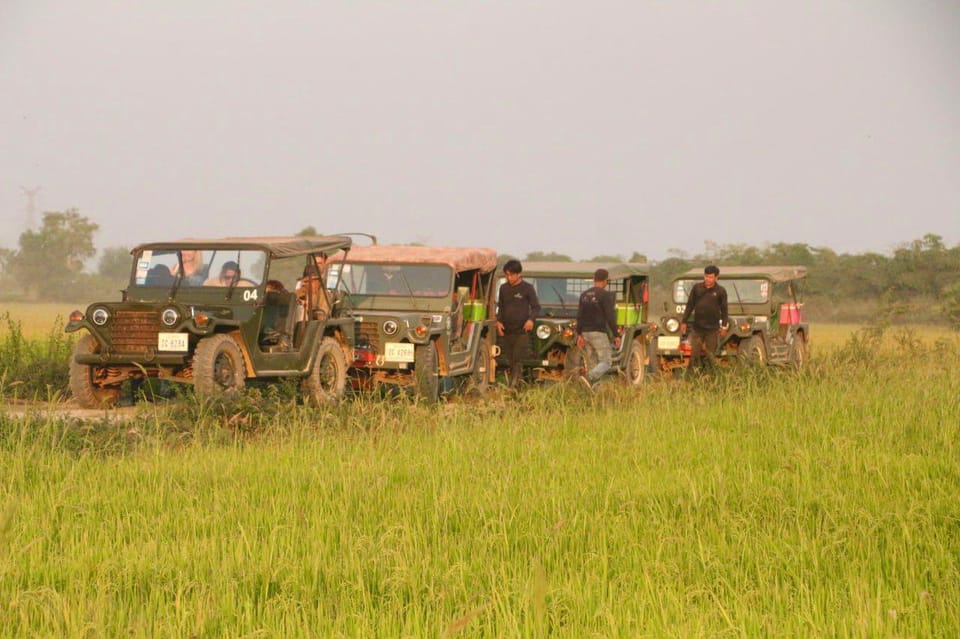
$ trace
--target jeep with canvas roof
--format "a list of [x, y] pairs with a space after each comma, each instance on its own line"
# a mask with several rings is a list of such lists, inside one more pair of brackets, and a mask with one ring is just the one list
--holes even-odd
[[617, 324], [622, 328], [621, 347], [614, 350], [613, 370], [621, 372], [630, 385], [638, 385], [643, 381], [649, 361], [648, 348], [653, 332], [647, 321], [648, 303], [649, 271], [646, 264], [633, 263], [558, 262], [524, 262], [522, 277], [535, 288], [542, 309], [531, 334], [531, 348], [532, 358], [525, 363], [537, 380], [560, 380], [578, 376], [596, 364], [596, 355], [588, 346], [585, 351], [577, 347], [576, 320], [581, 293], [593, 286], [593, 275], [597, 268], [605, 268], [609, 273], [608, 290], [616, 295]]
[[193, 385], [199, 395], [210, 396], [243, 389], [246, 379], [300, 378], [304, 398], [315, 405], [337, 400], [343, 394], [353, 328], [352, 319], [339, 319], [331, 315], [332, 302], [325, 288], [304, 286], [317, 278], [331, 253], [348, 251], [352, 241], [346, 236], [197, 239], [143, 244], [134, 248], [130, 279], [120, 302], [98, 302], [71, 314], [66, 332], [87, 331], [77, 342], [70, 364], [70, 388], [79, 405], [88, 407], [116, 405], [123, 382], [151, 378]]
[[412, 389], [420, 399], [430, 402], [438, 401], [440, 394], [467, 383], [482, 391], [494, 376], [495, 319], [493, 293], [496, 252], [490, 249], [475, 248], [374, 245], [353, 248], [343, 262], [333, 263], [329, 270], [329, 285], [337, 287], [339, 309], [354, 322], [355, 340], [353, 358], [349, 363], [349, 374], [354, 386], [361, 389], [384, 385]]
[[[809, 339], [809, 325], [803, 320], [800, 287], [807, 274], [806, 266], [720, 266], [719, 284], [726, 289], [730, 324], [727, 334], [719, 339], [717, 357], [719, 362], [735, 362], [743, 364], [765, 364], [801, 366], [806, 362]], [[703, 280], [703, 269], [692, 269], [673, 279], [671, 287], [671, 303], [665, 303], [666, 315], [662, 317], [657, 333], [657, 351], [660, 369], [667, 372], [679, 370], [687, 365], [690, 355], [690, 346], [688, 336], [680, 334], [680, 325], [690, 291], [694, 285]]]

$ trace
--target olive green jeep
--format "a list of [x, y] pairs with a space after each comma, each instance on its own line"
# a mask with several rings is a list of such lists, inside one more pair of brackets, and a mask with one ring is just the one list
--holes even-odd
[[[331, 315], [332, 302], [319, 276], [330, 254], [350, 249], [351, 239], [344, 236], [286, 237], [199, 239], [143, 244], [132, 250], [133, 260], [129, 283], [119, 302], [98, 302], [71, 314], [66, 332], [87, 331], [77, 342], [70, 364], [70, 388], [79, 405], [89, 407], [116, 405], [123, 382], [151, 378], [193, 385], [199, 395], [210, 396], [243, 389], [246, 379], [300, 378], [303, 395], [310, 403], [319, 404], [337, 400], [344, 393], [347, 360], [352, 353], [353, 321]], [[320, 280], [321, 286], [305, 285]]]
[[495, 323], [493, 293], [496, 252], [490, 249], [383, 245], [353, 247], [343, 263], [332, 263], [328, 275], [329, 285], [338, 289], [338, 307], [354, 322], [356, 339], [354, 353], [349, 365], [349, 374], [353, 388], [364, 389], [386, 386], [412, 389], [421, 400], [434, 403], [443, 394], [468, 386], [483, 391], [494, 376]]
[[649, 274], [648, 265], [632, 263], [555, 262], [524, 262], [522, 277], [534, 286], [542, 309], [531, 333], [531, 359], [525, 362], [525, 368], [531, 371], [535, 380], [563, 380], [578, 376], [596, 364], [596, 355], [589, 346], [582, 349], [577, 346], [577, 332], [576, 321], [581, 293], [593, 286], [593, 274], [599, 267], [609, 271], [608, 289], [616, 295], [617, 324], [622, 330], [620, 348], [613, 351], [613, 371], [620, 372], [629, 384], [637, 385], [643, 382], [649, 363], [649, 345], [653, 335], [653, 326], [647, 323]]
[[[719, 339], [717, 358], [722, 363], [789, 365], [801, 367], [807, 359], [809, 339], [809, 325], [803, 321], [800, 288], [807, 272], [804, 266], [721, 266], [718, 284], [726, 289], [730, 322], [727, 334]], [[690, 291], [695, 284], [703, 281], [703, 269], [692, 269], [675, 278], [671, 286], [672, 308], [667, 302], [657, 332], [657, 350], [660, 371], [675, 372], [689, 363], [690, 347], [688, 336], [680, 334], [680, 325]]]

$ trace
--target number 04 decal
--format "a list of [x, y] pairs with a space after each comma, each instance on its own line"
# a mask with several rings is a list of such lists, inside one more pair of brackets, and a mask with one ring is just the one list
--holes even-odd
[[254, 301], [258, 299], [258, 294], [257, 289], [248, 289], [243, 291], [243, 301]]

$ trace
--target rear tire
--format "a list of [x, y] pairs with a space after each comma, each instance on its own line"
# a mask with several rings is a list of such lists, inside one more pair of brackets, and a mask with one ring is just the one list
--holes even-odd
[[218, 334], [200, 340], [196, 347], [193, 362], [193, 376], [196, 393], [201, 397], [213, 397], [228, 394], [239, 394], [244, 388], [246, 371], [243, 354], [239, 347], [229, 335]]
[[84, 364], [78, 364], [75, 360], [77, 355], [93, 354], [99, 352], [100, 346], [94, 336], [88, 333], [82, 336], [75, 345], [69, 368], [69, 387], [78, 404], [84, 408], [108, 408], [118, 405], [120, 393], [120, 384], [107, 386], [100, 384], [95, 380], [98, 367]]
[[331, 337], [324, 337], [317, 348], [313, 365], [308, 375], [301, 384], [301, 391], [306, 403], [317, 407], [334, 404], [341, 400], [344, 395], [347, 375], [347, 365], [346, 356], [339, 342]]
[[796, 331], [793, 336], [788, 355], [788, 361], [794, 368], [799, 369], [804, 367], [808, 358], [808, 349], [805, 334]]
[[439, 368], [435, 341], [431, 341], [426, 344], [415, 346], [415, 359], [414, 363], [415, 387], [416, 394], [419, 399], [427, 403], [436, 403], [439, 398]]
[[640, 386], [644, 382], [648, 360], [646, 354], [646, 342], [642, 336], [639, 336], [634, 339], [630, 354], [628, 357], [625, 371], [627, 384], [632, 387]]

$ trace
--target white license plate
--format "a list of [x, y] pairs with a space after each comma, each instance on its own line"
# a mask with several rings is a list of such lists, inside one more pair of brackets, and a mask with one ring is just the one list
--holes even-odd
[[680, 343], [680, 336], [661, 336], [657, 338], [659, 350], [678, 350]]
[[405, 362], [410, 363], [414, 362], [414, 345], [407, 343], [387, 343], [385, 346], [384, 360], [388, 362]]
[[162, 332], [158, 334], [158, 343], [157, 350], [171, 352], [186, 352], [189, 350], [187, 333], [166, 333]]

